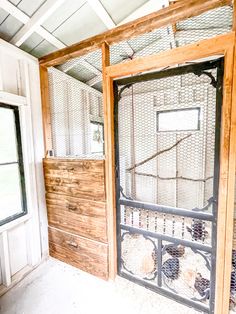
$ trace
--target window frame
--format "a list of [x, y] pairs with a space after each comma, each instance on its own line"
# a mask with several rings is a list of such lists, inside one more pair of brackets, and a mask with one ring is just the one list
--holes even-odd
[[17, 106], [0, 103], [0, 108], [4, 108], [12, 110], [14, 115], [15, 126], [17, 151], [18, 161], [14, 162], [4, 163], [0, 163], [0, 167], [9, 164], [18, 164], [19, 170], [20, 180], [19, 184], [20, 184], [21, 193], [22, 211], [13, 215], [9, 216], [4, 219], [0, 220], [0, 226], [4, 225], [10, 222], [28, 214], [27, 201], [25, 178], [24, 163], [23, 158], [22, 137], [21, 131], [20, 120], [19, 107]]
[[[176, 132], [195, 132], [200, 131], [201, 121], [201, 107], [197, 106], [199, 107], [192, 107], [177, 109], [171, 109], [156, 111], [156, 132], [159, 133]], [[198, 117], [197, 128], [192, 129], [188, 129], [170, 130], [160, 130], [158, 129], [159, 125], [159, 118], [158, 120], [159, 114], [164, 113], [173, 112], [186, 111], [190, 111], [192, 110], [197, 110], [198, 114]]]

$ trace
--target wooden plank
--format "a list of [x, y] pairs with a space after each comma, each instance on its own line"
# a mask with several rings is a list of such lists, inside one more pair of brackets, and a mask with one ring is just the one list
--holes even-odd
[[56, 171], [66, 171], [74, 173], [72, 174], [78, 173], [76, 174], [83, 173], [92, 173], [103, 174], [104, 176], [104, 160], [76, 160], [53, 158], [48, 158], [43, 160], [44, 166], [45, 171], [51, 171], [55, 170]]
[[[229, 78], [233, 80], [228, 82], [230, 83], [232, 96], [231, 105], [231, 117], [229, 122], [230, 124], [229, 149], [229, 154], [228, 161], [229, 165], [228, 172], [227, 202], [226, 225], [225, 247], [224, 274], [224, 291], [222, 309], [229, 308], [230, 292], [231, 273], [232, 267], [232, 252], [233, 246], [234, 224], [234, 219], [235, 185], [235, 176], [236, 154], [236, 96], [236, 55], [235, 46], [233, 47], [230, 55], [225, 57], [234, 59], [227, 65], [233, 67], [225, 69], [232, 72], [233, 72]], [[236, 42], [236, 36], [235, 38], [235, 44]]]
[[104, 171], [104, 161], [76, 161], [70, 162], [53, 160], [52, 162], [47, 159], [44, 162], [44, 169], [45, 183], [46, 191], [49, 192], [78, 197], [85, 199], [100, 201], [105, 201], [106, 193], [105, 194]]
[[103, 279], [108, 279], [108, 264], [107, 260], [108, 254], [108, 248], [107, 244], [104, 244], [77, 236], [54, 229], [49, 227], [49, 239], [50, 255], [58, 259], [82, 270], [90, 273]]
[[[215, 313], [218, 314], [225, 313], [225, 309], [224, 304], [227, 304], [227, 308], [229, 308], [229, 301], [230, 295], [229, 291], [230, 283], [228, 287], [224, 287], [226, 280], [231, 274], [228, 273], [228, 269], [231, 269], [231, 260], [228, 260], [229, 255], [231, 256], [232, 252], [229, 252], [229, 247], [232, 251], [232, 233], [230, 231], [231, 227], [227, 225], [231, 216], [232, 206], [229, 206], [228, 201], [232, 196], [232, 187], [228, 187], [230, 182], [234, 183], [232, 175], [229, 171], [230, 164], [230, 149], [231, 125], [231, 108], [232, 100], [233, 60], [234, 46], [232, 42], [231, 47], [226, 51], [225, 56], [223, 98], [222, 115], [221, 138], [220, 163], [220, 171], [219, 190], [218, 207], [217, 234], [216, 280], [216, 294]], [[227, 235], [228, 231], [231, 235], [231, 239], [229, 239]], [[233, 172], [233, 176], [235, 176], [235, 169]], [[236, 156], [231, 156], [234, 160]], [[228, 243], [226, 243], [226, 238], [228, 239]], [[233, 190], [233, 198], [234, 196], [234, 188]], [[225, 263], [227, 263], [227, 268], [225, 264]]]
[[73, 212], [81, 215], [85, 215], [89, 217], [100, 218], [106, 218], [106, 204], [103, 202], [98, 202], [94, 201], [75, 197], [60, 195], [51, 193], [47, 193], [46, 196], [47, 203], [48, 205], [61, 207], [65, 209], [69, 212]]
[[59, 183], [55, 183], [56, 181], [49, 180], [51, 181], [46, 180], [45, 184], [47, 193], [55, 193], [72, 196], [96, 201], [105, 201], [105, 189], [104, 185], [100, 185], [99, 181], [92, 184], [90, 180], [80, 180], [78, 184], [73, 186], [72, 187], [70, 183], [66, 183], [64, 180], [61, 184]]
[[110, 45], [154, 30], [161, 27], [168, 26], [191, 17], [199, 15], [209, 10], [222, 6], [231, 4], [231, 0], [182, 0], [168, 7], [140, 18], [135, 21], [132, 21], [110, 30], [106, 32], [82, 41], [69, 47], [64, 48], [41, 58], [39, 63], [47, 67], [58, 65], [72, 58], [74, 58], [95, 50], [101, 47], [102, 43], [105, 42]]
[[40, 78], [41, 94], [42, 108], [43, 122], [44, 136], [45, 156], [47, 153], [47, 151], [52, 149], [52, 137], [51, 120], [50, 109], [49, 92], [49, 88], [48, 73], [47, 68], [40, 66]]
[[106, 73], [109, 77], [114, 78], [118, 78], [124, 76], [130, 75], [152, 70], [156, 70], [167, 67], [185, 63], [190, 61], [208, 57], [216, 55], [224, 55], [225, 51], [233, 45], [235, 35], [233, 31], [227, 34], [214, 37], [215, 38], [200, 41], [200, 42], [177, 48], [173, 50], [165, 51], [158, 54], [140, 58], [137, 58], [127, 62], [106, 67]]
[[[94, 217], [90, 215], [84, 214], [80, 214], [79, 210], [80, 210], [81, 203], [77, 202], [75, 206], [69, 203], [67, 206], [54, 205], [51, 198], [49, 202], [47, 197], [47, 199], [47, 205], [48, 221], [49, 225], [58, 229], [81, 236], [94, 240], [96, 240], [100, 242], [107, 243], [106, 222], [106, 217]], [[57, 195], [54, 193], [54, 200], [57, 200]], [[83, 204], [83, 208], [87, 208], [84, 200]], [[93, 206], [95, 207], [94, 201]], [[91, 203], [90, 201], [87, 203]]]
[[113, 83], [111, 79], [106, 77], [105, 73], [105, 69], [110, 63], [110, 54], [109, 47], [105, 42], [102, 46], [102, 55], [103, 77], [103, 93], [104, 115], [104, 129], [105, 151], [105, 158], [106, 156], [105, 165], [105, 184], [106, 188], [107, 210], [108, 237], [109, 249], [109, 279], [114, 280], [117, 273], [117, 258], [116, 235], [116, 214], [115, 191], [115, 161], [114, 138], [114, 119], [113, 114], [114, 110], [113, 89]]

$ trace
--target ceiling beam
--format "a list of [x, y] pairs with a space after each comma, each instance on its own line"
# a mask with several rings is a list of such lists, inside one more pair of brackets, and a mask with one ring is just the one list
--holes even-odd
[[116, 25], [104, 7], [99, 0], [87, 0], [90, 6], [101, 20], [108, 29], [112, 29], [112, 28], [116, 27]]
[[[0, 0], [0, 7], [14, 17], [21, 22], [21, 23], [26, 24], [28, 23], [30, 19], [29, 16], [28, 16], [18, 8], [11, 3], [10, 1], [6, 0]], [[45, 39], [54, 46], [59, 49], [65, 48], [67, 46], [59, 40], [45, 29], [43, 27], [39, 26], [35, 29], [35, 32]]]
[[[137, 19], [141, 17], [149, 14], [159, 10], [163, 7], [163, 1], [150, 0], [144, 4], [133, 12], [119, 23], [119, 24], [116, 25], [119, 26]], [[166, 0], [165, 1], [166, 3]]]
[[[108, 13], [104, 7], [99, 0], [87, 0], [90, 6], [94, 11], [103, 23], [108, 29], [109, 30], [114, 28], [117, 26]], [[124, 45], [124, 49], [128, 56], [130, 56], [133, 54], [133, 50], [127, 42], [124, 42], [123, 45]]]
[[28, 21], [14, 36], [11, 40], [10, 42], [15, 45], [19, 46], [30, 37], [35, 30], [46, 20], [48, 19], [48, 17], [52, 15], [58, 7], [59, 7], [66, 1], [64, 0], [47, 0], [36, 12]]

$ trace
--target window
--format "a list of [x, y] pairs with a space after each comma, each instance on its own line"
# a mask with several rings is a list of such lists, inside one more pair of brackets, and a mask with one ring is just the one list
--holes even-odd
[[199, 130], [200, 126], [200, 108], [191, 108], [187, 109], [173, 110], [163, 111], [157, 112], [157, 132], [174, 131], [186, 131]]
[[96, 154], [103, 155], [104, 153], [104, 127], [102, 123], [96, 122], [90, 122], [91, 141], [91, 152], [92, 154]]
[[20, 129], [19, 112], [18, 107], [0, 104], [0, 226], [23, 215], [27, 212], [24, 176]]

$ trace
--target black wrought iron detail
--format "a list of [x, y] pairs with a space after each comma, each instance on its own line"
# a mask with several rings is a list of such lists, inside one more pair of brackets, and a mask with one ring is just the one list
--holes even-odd
[[121, 88], [118, 94], [118, 100], [119, 102], [122, 96], [123, 91], [126, 89], [129, 89], [132, 85], [133, 87], [133, 83], [130, 83], [126, 85]]
[[215, 88], [217, 88], [217, 81], [213, 75], [209, 72], [201, 70], [195, 70], [193, 73], [199, 77], [202, 75], [204, 75], [208, 76], [211, 80], [210, 84]]
[[214, 203], [216, 203], [216, 201], [214, 197], [213, 196], [207, 200], [207, 204], [202, 208], [198, 208], [196, 207], [192, 209], [192, 211], [199, 212], [203, 212], [208, 210], [210, 206]]
[[123, 197], [128, 200], [132, 200], [134, 199], [130, 197], [125, 195], [124, 191], [122, 186], [120, 186], [120, 192]]

